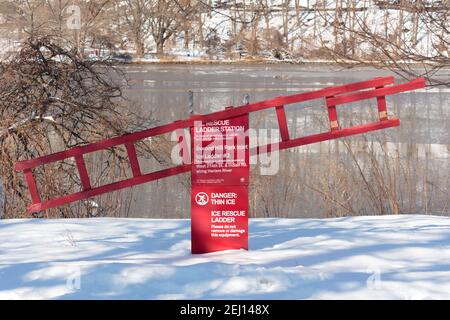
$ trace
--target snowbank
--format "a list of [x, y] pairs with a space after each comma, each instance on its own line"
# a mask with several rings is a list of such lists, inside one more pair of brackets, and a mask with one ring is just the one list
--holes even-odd
[[250, 225], [250, 251], [232, 251], [194, 256], [190, 255], [190, 224], [188, 220], [112, 219], [68, 220], [0, 220], [0, 299], [30, 299], [58, 298], [65, 299], [103, 299], [107, 298], [130, 299], [293, 299], [353, 298], [396, 299], [450, 298], [450, 218], [419, 215], [402, 216], [354, 217], [322, 220], [318, 219], [252, 219]]

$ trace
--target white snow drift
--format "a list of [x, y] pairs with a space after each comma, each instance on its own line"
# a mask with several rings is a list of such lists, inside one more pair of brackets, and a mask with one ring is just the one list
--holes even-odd
[[354, 217], [322, 220], [318, 219], [252, 219], [250, 225], [250, 251], [231, 251], [201, 255], [190, 255], [190, 222], [186, 220], [116, 219], [62, 220], [0, 220], [0, 299], [44, 299], [48, 298], [73, 299], [306, 299], [348, 298], [365, 299], [413, 299], [450, 298], [450, 218], [419, 215], [403, 216]]

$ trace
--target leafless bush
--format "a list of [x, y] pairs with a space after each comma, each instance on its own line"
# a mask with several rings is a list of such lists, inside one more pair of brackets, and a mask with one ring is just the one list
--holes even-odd
[[[384, 16], [382, 24], [376, 23], [368, 19], [367, 13], [370, 8], [366, 6], [364, 1], [354, 0], [349, 2], [336, 1], [336, 6], [333, 11], [319, 11], [320, 18], [333, 30], [334, 42], [324, 37], [320, 43], [321, 47], [326, 49], [335, 61], [343, 65], [367, 65], [389, 69], [406, 79], [410, 79], [419, 76], [425, 76], [429, 81], [430, 85], [450, 85], [449, 79], [437, 77], [438, 70], [450, 66], [450, 4], [448, 0], [434, 2], [421, 0], [415, 1], [402, 0], [398, 1], [375, 1], [379, 11]], [[426, 49], [420, 46], [426, 41]]]
[[[19, 53], [2, 62], [0, 66], [0, 113], [1, 117], [0, 130], [0, 179], [5, 190], [5, 200], [4, 217], [16, 217], [24, 215], [26, 204], [29, 203], [28, 192], [21, 174], [15, 173], [14, 166], [17, 161], [28, 159], [82, 145], [105, 138], [120, 135], [143, 127], [147, 127], [152, 123], [151, 119], [144, 119], [129, 110], [127, 101], [122, 97], [122, 88], [126, 83], [126, 79], [120, 70], [106, 63], [89, 62], [81, 59], [76, 50], [67, 49], [63, 44], [65, 40], [46, 37], [30, 38], [23, 46]], [[73, 161], [68, 159], [57, 163], [40, 167], [35, 173], [42, 199], [80, 190], [80, 181]], [[92, 200], [77, 206], [67, 206], [57, 209], [50, 210], [45, 214], [52, 217], [68, 217], [89, 215], [97, 206]], [[121, 150], [111, 149], [104, 160], [109, 164], [98, 175], [100, 180], [105, 177], [123, 176], [125, 172], [111, 163], [124, 164], [126, 158]], [[109, 204], [107, 213], [112, 215], [119, 202], [115, 196]], [[145, 143], [139, 143], [139, 152], [147, 152], [150, 156], [153, 150]]]

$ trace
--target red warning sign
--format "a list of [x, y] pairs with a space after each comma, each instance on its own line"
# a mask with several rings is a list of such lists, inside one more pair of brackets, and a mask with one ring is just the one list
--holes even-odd
[[248, 249], [248, 197], [249, 161], [248, 115], [205, 123], [198, 122], [192, 129], [192, 178], [191, 201], [191, 225], [192, 253], [203, 253], [234, 249]]
[[248, 187], [234, 186], [223, 187], [201, 186], [196, 185], [192, 187], [191, 201], [192, 245], [192, 253], [202, 253], [234, 249], [248, 249]]
[[206, 185], [248, 185], [249, 173], [249, 138], [247, 134], [249, 125], [248, 115], [222, 120], [218, 120], [202, 124], [200, 121], [192, 128], [192, 183]]

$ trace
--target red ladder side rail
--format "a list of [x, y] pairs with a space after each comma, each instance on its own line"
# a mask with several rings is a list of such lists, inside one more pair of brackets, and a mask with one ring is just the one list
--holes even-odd
[[[18, 162], [16, 166], [16, 171], [24, 171], [31, 195], [32, 203], [28, 208], [29, 212], [37, 212], [72, 202], [85, 199], [105, 193], [114, 191], [190, 171], [192, 166], [185, 164], [143, 175], [140, 170], [134, 143], [145, 138], [170, 132], [192, 127], [195, 119], [205, 122], [229, 118], [269, 108], [276, 109], [282, 140], [279, 144], [279, 149], [285, 149], [298, 146], [385, 128], [399, 125], [399, 119], [388, 120], [341, 129], [309, 136], [290, 139], [283, 105], [321, 98], [326, 98], [327, 107], [376, 97], [383, 98], [387, 95], [424, 87], [425, 83], [423, 77], [407, 83], [385, 87], [387, 85], [393, 83], [393, 77], [381, 78], [313, 91], [284, 97], [280, 97], [209, 114], [203, 115], [134, 133], [115, 138], [109, 139], [34, 159]], [[32, 169], [40, 165], [63, 160], [68, 158], [75, 158], [83, 187], [83, 191], [48, 200], [41, 202], [33, 174]], [[83, 155], [89, 153], [113, 147], [119, 145], [125, 145], [134, 177], [91, 189], [88, 173], [85, 166]], [[271, 151], [273, 144], [261, 149], [261, 146], [251, 149], [251, 155]], [[344, 95], [342, 94], [370, 88], [376, 89]], [[380, 101], [377, 106], [380, 108]]]
[[250, 155], [252, 156], [263, 153], [268, 153], [272, 152], [272, 149], [277, 150], [282, 150], [291, 148], [334, 139], [346, 137], [354, 135], [387, 128], [398, 126], [400, 125], [400, 119], [391, 119], [381, 122], [377, 122], [361, 125], [354, 126], [328, 132], [320, 133], [308, 136], [291, 139], [287, 141], [280, 141], [278, 145], [273, 144], [269, 144], [255, 147], [250, 149]]
[[90, 198], [96, 196], [110, 192], [119, 190], [164, 178], [183, 173], [189, 172], [191, 169], [191, 165], [182, 165], [170, 168], [135, 177], [105, 185], [88, 190], [62, 196], [58, 198], [49, 200], [43, 202], [37, 201], [28, 207], [28, 211], [31, 213], [45, 210], [63, 205], [69, 203]]
[[329, 99], [328, 104], [333, 105], [344, 104], [366, 99], [382, 97], [393, 94], [406, 91], [422, 88], [425, 86], [425, 80], [421, 77], [409, 82], [404, 83], [391, 86], [384, 87], [372, 90], [361, 91], [359, 92], [342, 95]]

